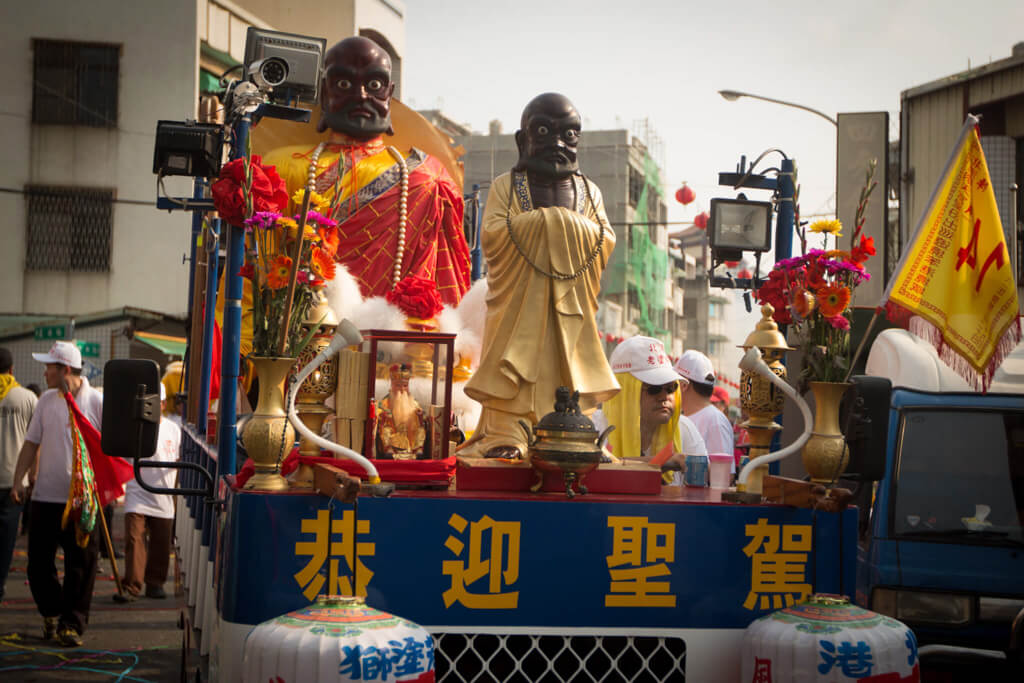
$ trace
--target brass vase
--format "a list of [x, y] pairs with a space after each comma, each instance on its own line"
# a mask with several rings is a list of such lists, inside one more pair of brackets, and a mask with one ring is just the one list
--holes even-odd
[[839, 425], [839, 410], [841, 399], [849, 387], [849, 383], [813, 381], [809, 383], [815, 399], [815, 419], [812, 435], [803, 448], [802, 453], [803, 464], [812, 481], [817, 483], [830, 484], [835, 482], [846, 468], [849, 460], [849, 451]]
[[255, 467], [255, 472], [246, 483], [244, 488], [250, 490], [281, 491], [288, 489], [288, 483], [280, 473], [281, 463], [293, 448], [295, 441], [295, 431], [288, 419], [285, 408], [284, 383], [295, 362], [293, 357], [253, 357], [254, 370], [259, 382], [259, 396], [256, 409], [242, 431], [242, 442]]

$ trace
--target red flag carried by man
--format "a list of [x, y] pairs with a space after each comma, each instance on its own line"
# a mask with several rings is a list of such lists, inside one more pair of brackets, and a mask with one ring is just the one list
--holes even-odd
[[101, 450], [101, 433], [83, 414], [69, 392], [65, 392], [64, 396], [74, 421], [72, 433], [79, 432], [88, 453], [97, 492], [101, 506], [106, 506], [124, 494], [124, 484], [134, 477], [133, 464], [127, 460], [108, 456]]
[[970, 384], [986, 391], [995, 371], [1021, 338], [1016, 286], [988, 169], [977, 131], [978, 118], [969, 114], [957, 143], [908, 248], [904, 252], [882, 300], [890, 320], [933, 344], [942, 360]]

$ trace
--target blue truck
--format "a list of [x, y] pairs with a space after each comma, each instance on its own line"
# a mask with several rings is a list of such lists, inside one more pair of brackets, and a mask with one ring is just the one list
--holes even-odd
[[867, 363], [867, 377], [857, 377], [858, 389], [865, 399], [860, 410], [872, 419], [853, 457], [862, 476], [856, 601], [863, 606], [894, 617], [913, 627], [921, 648], [922, 662], [941, 661], [939, 668], [971, 667], [977, 681], [987, 677], [978, 666], [1003, 680], [1024, 680], [1021, 653], [1024, 636], [1024, 389], [1024, 345], [1005, 360], [987, 394], [977, 393], [940, 361], [932, 346], [906, 331], [892, 329], [882, 332], [873, 343]]

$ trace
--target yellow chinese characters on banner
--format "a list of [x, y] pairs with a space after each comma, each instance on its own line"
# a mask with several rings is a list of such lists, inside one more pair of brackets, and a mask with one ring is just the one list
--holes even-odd
[[[900, 324], [909, 323], [911, 331], [934, 344], [944, 361], [970, 383], [986, 388], [996, 368], [1019, 339], [1017, 292], [998, 208], [977, 130], [969, 118], [950, 164], [940, 182], [918, 230], [890, 283], [886, 305], [890, 319]], [[909, 316], [918, 316], [926, 322], [911, 320]]]
[[451, 587], [443, 593], [444, 607], [449, 608], [457, 602], [470, 609], [516, 609], [520, 592], [505, 590], [514, 586], [519, 577], [520, 532], [521, 522], [496, 521], [486, 515], [471, 523], [458, 514], [452, 514], [447, 524], [459, 535], [449, 535], [444, 545], [452, 554], [461, 559], [443, 561], [441, 573], [451, 577]]
[[765, 609], [776, 609], [792, 605], [810, 594], [812, 589], [806, 578], [806, 569], [811, 547], [812, 525], [796, 524], [769, 524], [765, 518], [759, 518], [756, 524], [745, 525], [745, 535], [752, 539], [743, 549], [744, 554], [751, 558], [751, 588], [743, 605], [746, 610]]
[[631, 516], [609, 516], [606, 521], [612, 532], [612, 553], [606, 557], [610, 578], [609, 593], [605, 595], [605, 607], [676, 607], [676, 598], [670, 588], [671, 566], [674, 561], [675, 537], [675, 526], [671, 523], [651, 523], [647, 517]]
[[[306, 598], [313, 601], [319, 593], [366, 596], [366, 588], [374, 573], [359, 558], [375, 555], [375, 543], [357, 540], [357, 536], [368, 536], [370, 532], [370, 521], [363, 519], [356, 521], [354, 512], [346, 509], [340, 519], [331, 519], [329, 510], [319, 510], [315, 519], [301, 519], [301, 534], [312, 535], [314, 539], [295, 542], [295, 555], [301, 557], [309, 557], [309, 561], [305, 567], [294, 575]], [[355, 593], [352, 589], [352, 575], [356, 577]], [[346, 572], [341, 571], [341, 561], [345, 562]], [[328, 568], [325, 578], [324, 567], [326, 563]]]

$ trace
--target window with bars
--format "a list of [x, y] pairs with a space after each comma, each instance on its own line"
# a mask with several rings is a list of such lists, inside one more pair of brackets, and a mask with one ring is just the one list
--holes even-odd
[[120, 46], [114, 45], [38, 39], [34, 39], [32, 122], [38, 124], [78, 125], [113, 128], [117, 126]]
[[24, 188], [27, 204], [27, 237], [26, 270], [42, 271], [108, 272], [110, 267], [114, 190], [101, 188], [67, 187], [28, 185]]

